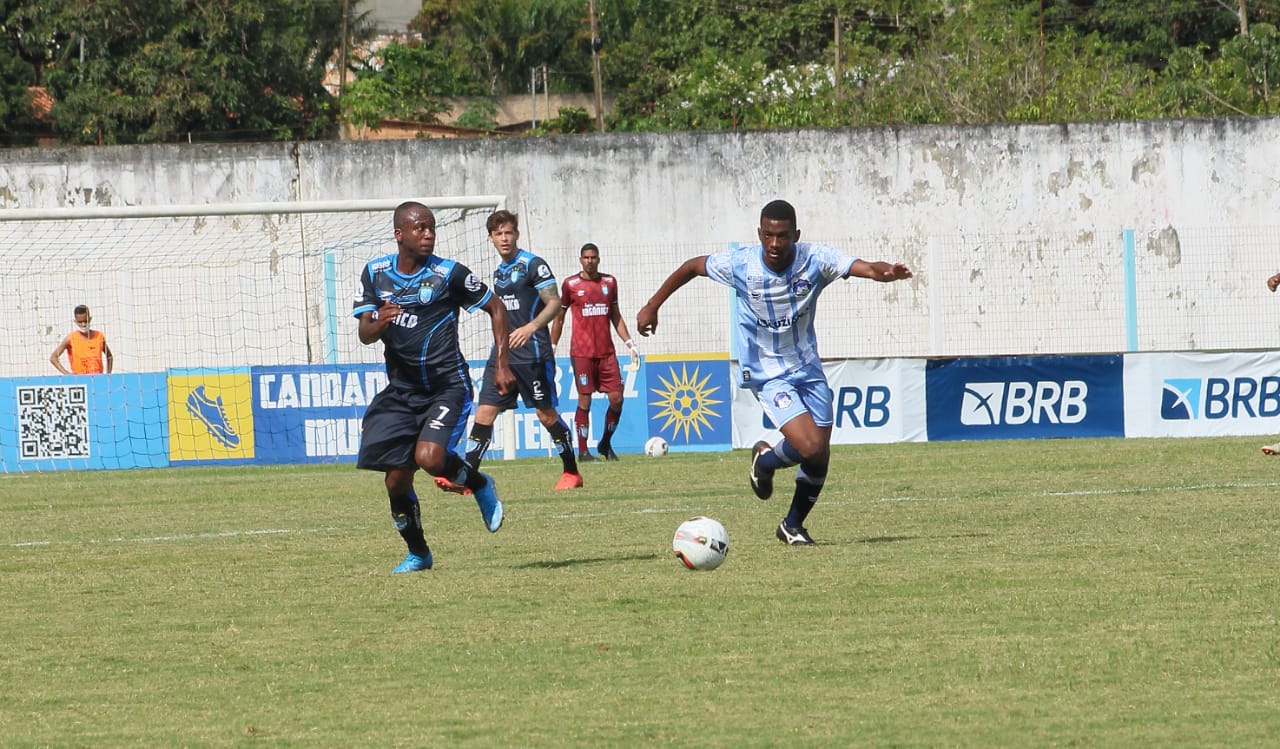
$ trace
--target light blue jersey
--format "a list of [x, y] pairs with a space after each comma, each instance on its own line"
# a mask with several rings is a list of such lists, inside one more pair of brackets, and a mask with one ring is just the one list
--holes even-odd
[[735, 329], [744, 387], [758, 390], [771, 380], [784, 377], [798, 381], [816, 379], [825, 381], [814, 328], [814, 315], [818, 298], [825, 287], [847, 275], [856, 259], [830, 246], [796, 242], [794, 258], [790, 268], [781, 273], [774, 272], [763, 263], [763, 248], [760, 244], [708, 255], [705, 269], [710, 279], [735, 289], [737, 293]]

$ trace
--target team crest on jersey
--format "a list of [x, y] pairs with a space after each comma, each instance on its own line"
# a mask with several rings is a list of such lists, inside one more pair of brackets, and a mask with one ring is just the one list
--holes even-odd
[[510, 275], [509, 282], [513, 284], [518, 282], [522, 270], [518, 267], [511, 269]]
[[550, 276], [550, 271], [548, 266], [543, 265], [538, 268], [538, 272], [537, 274], [540, 279], [544, 279]]
[[813, 283], [806, 278], [802, 277], [796, 277], [792, 283], [792, 291], [795, 297], [805, 297], [813, 290]]
[[788, 409], [792, 404], [793, 400], [791, 394], [786, 392], [780, 392], [774, 395], [774, 406], [780, 409]]
[[606, 297], [610, 295], [610, 287], [606, 286], [602, 286], [601, 289], [602, 294]]
[[429, 303], [435, 292], [434, 286], [425, 280], [419, 287], [418, 296], [419, 302], [424, 304]]

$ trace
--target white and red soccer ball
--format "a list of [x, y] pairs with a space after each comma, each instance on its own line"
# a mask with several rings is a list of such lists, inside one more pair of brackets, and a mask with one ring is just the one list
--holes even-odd
[[714, 570], [724, 562], [729, 549], [729, 535], [721, 523], [711, 518], [703, 516], [696, 516], [681, 523], [675, 533], [672, 544], [675, 557], [690, 570]]

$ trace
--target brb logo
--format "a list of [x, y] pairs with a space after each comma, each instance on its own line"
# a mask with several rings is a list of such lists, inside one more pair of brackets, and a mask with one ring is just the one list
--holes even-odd
[[960, 423], [966, 426], [981, 426], [1037, 424], [1078, 424], [1087, 417], [1088, 384], [1084, 380], [1042, 381], [1024, 381], [994, 382], [968, 382], [964, 384], [960, 418]]
[[1199, 378], [1170, 378], [1163, 381], [1160, 413], [1162, 419], [1167, 421], [1205, 419], [1211, 420], [1246, 417], [1274, 417], [1280, 414], [1280, 376], [1268, 376], [1259, 378], [1247, 377], [1224, 378], [1220, 377]]

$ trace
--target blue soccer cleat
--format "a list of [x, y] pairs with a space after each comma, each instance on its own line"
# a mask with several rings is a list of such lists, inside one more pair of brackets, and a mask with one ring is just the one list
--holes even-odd
[[504, 509], [503, 504], [498, 497], [496, 490], [496, 483], [492, 477], [486, 474], [481, 474], [485, 481], [484, 486], [474, 492], [475, 498], [480, 510], [487, 529], [492, 533], [497, 532], [502, 525], [504, 517]]
[[433, 564], [433, 559], [429, 548], [424, 556], [420, 556], [410, 551], [403, 561], [392, 570], [392, 574], [398, 574], [422, 571], [431, 569]]

